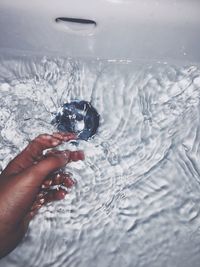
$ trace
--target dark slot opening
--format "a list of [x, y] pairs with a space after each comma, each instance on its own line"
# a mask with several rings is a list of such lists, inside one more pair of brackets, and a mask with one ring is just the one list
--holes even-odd
[[97, 24], [95, 21], [86, 19], [74, 18], [63, 17], [59, 17], [54, 20], [58, 23], [59, 22], [70, 22], [80, 24], [88, 24], [96, 26]]

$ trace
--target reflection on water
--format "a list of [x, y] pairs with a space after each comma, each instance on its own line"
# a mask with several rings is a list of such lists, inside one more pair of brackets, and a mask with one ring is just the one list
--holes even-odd
[[[72, 266], [119, 267], [123, 266], [134, 267], [165, 267], [172, 266], [199, 267], [200, 257], [200, 119], [200, 68], [193, 66], [183, 67], [161, 64], [117, 63], [102, 61], [61, 59], [17, 57], [9, 57], [0, 61], [0, 163], [2, 168], [26, 145], [29, 140], [41, 133], [50, 133], [56, 129], [50, 123], [54, 114], [65, 102], [76, 99], [90, 101], [100, 115], [100, 125], [96, 137], [89, 141], [80, 141], [78, 147], [85, 150], [86, 156], [85, 162], [72, 163], [67, 167], [78, 183], [65, 200], [44, 207], [32, 222], [24, 242], [12, 253], [0, 262], [0, 267]], [[77, 149], [72, 144], [61, 146], [61, 148]]]

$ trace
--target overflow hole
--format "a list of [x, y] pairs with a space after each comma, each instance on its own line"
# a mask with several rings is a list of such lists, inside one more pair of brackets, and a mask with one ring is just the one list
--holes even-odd
[[70, 22], [72, 23], [92, 25], [95, 27], [97, 26], [97, 23], [93, 20], [86, 19], [76, 18], [60, 17], [56, 18], [55, 20], [57, 23], [62, 22]]

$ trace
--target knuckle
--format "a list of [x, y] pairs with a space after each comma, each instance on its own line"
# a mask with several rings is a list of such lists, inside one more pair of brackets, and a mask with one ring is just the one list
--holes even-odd
[[29, 143], [31, 144], [40, 144], [46, 139], [50, 139], [50, 135], [46, 134], [41, 134], [39, 135], [34, 139]]
[[37, 136], [36, 139], [44, 139], [45, 137], [45, 139], [51, 136], [48, 134], [41, 134]]
[[29, 144], [29, 145], [31, 148], [36, 146], [40, 145], [40, 140], [37, 138], [33, 139]]
[[35, 139], [35, 140], [48, 139], [51, 137], [49, 134], [42, 134], [38, 135]]

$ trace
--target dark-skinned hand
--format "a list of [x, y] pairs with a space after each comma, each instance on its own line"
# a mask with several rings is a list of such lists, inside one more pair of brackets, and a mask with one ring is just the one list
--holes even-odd
[[[84, 160], [84, 153], [81, 151], [61, 151], [55, 150], [55, 147], [59, 145], [63, 142], [69, 141], [75, 139], [75, 135], [70, 133], [55, 133], [51, 135], [46, 134], [40, 135], [28, 144], [28, 146], [16, 157], [10, 162], [0, 175], [0, 258], [6, 255], [14, 249], [23, 238], [27, 230], [30, 220], [34, 217], [37, 212], [45, 203], [63, 199], [67, 193], [67, 190], [60, 188], [61, 185], [66, 187], [66, 189], [74, 185], [74, 181], [68, 176], [70, 175], [64, 173], [61, 168], [72, 161]], [[52, 190], [51, 185], [57, 185], [57, 189]], [[45, 154], [43, 151], [47, 149], [52, 149]]]

